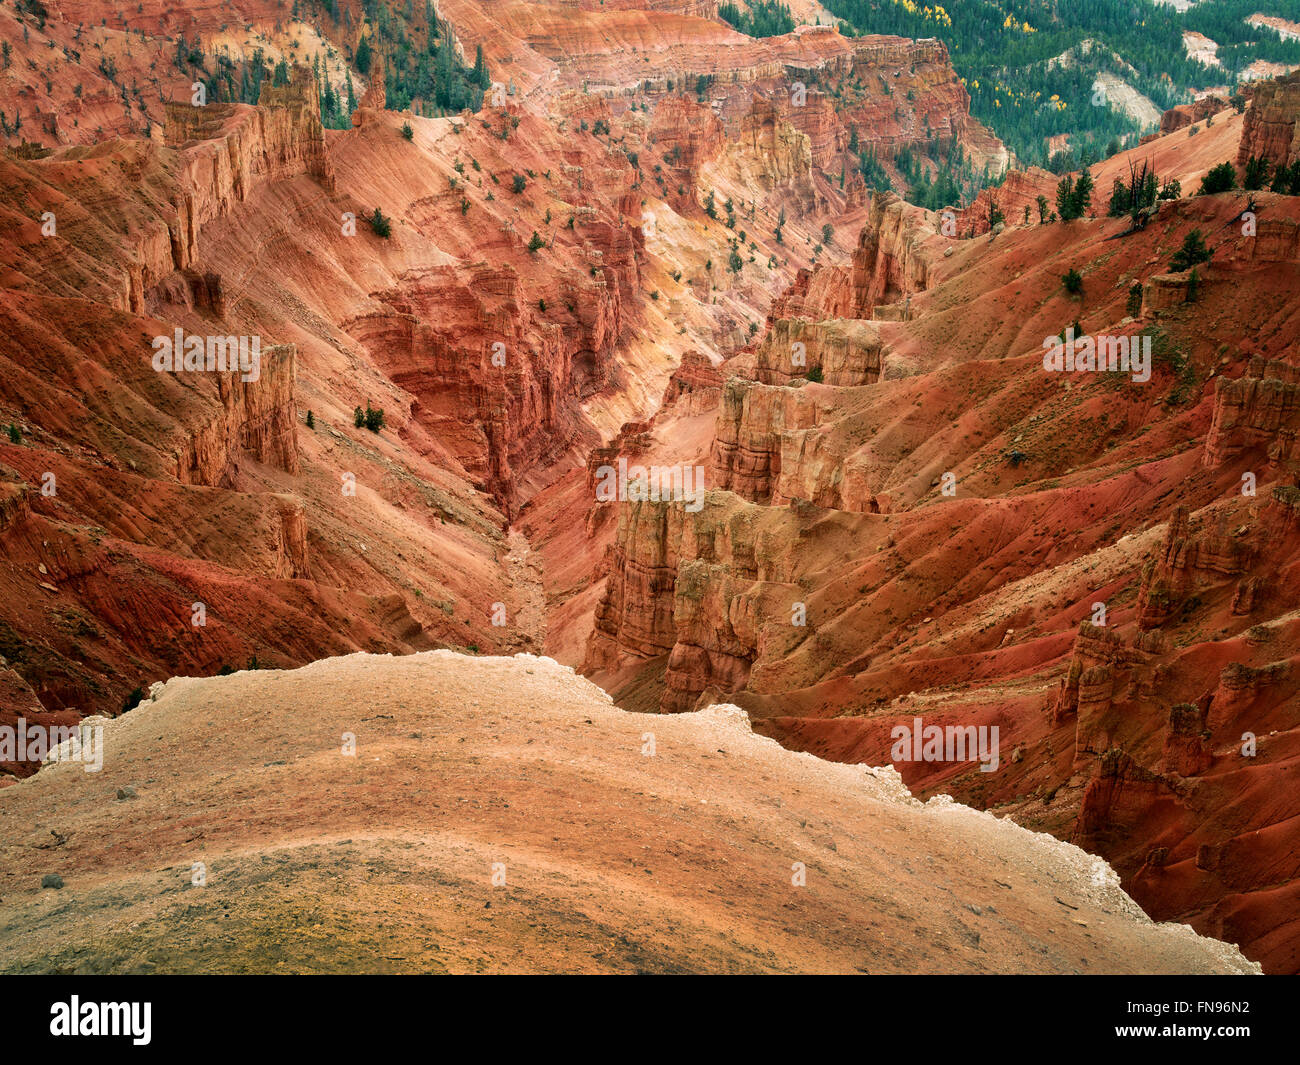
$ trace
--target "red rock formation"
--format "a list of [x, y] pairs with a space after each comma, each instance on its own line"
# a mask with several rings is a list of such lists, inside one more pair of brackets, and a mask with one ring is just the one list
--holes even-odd
[[722, 397], [723, 375], [706, 354], [693, 349], [684, 354], [680, 364], [672, 373], [661, 404], [661, 410], [672, 410], [679, 414], [690, 416], [701, 414], [717, 409]]
[[1208, 582], [1222, 581], [1224, 577], [1236, 577], [1247, 570], [1255, 551], [1253, 545], [1228, 532], [1225, 517], [1214, 528], [1193, 530], [1187, 508], [1179, 506], [1169, 524], [1161, 556], [1144, 569], [1139, 601], [1139, 623], [1142, 629], [1152, 629], [1165, 624], [1186, 598], [1202, 588]]
[[1267, 470], [1292, 474], [1300, 457], [1296, 442], [1300, 427], [1300, 369], [1288, 363], [1256, 357], [1251, 360], [1243, 377], [1236, 379], [1220, 379], [1216, 382], [1213, 419], [1207, 436], [1202, 460], [1205, 466], [1216, 469], [1245, 454], [1256, 453], [1267, 457], [1267, 465], [1254, 473], [1262, 479]]
[[1181, 104], [1162, 113], [1159, 129], [1161, 135], [1171, 133], [1216, 115], [1230, 106], [1228, 101], [1216, 96], [1207, 96], [1188, 104]]
[[898, 301], [927, 288], [930, 267], [935, 253], [930, 250], [929, 239], [935, 234], [923, 210], [903, 201], [891, 193], [876, 193], [872, 198], [868, 222], [862, 229], [854, 256], [852, 278], [855, 306], [853, 317], [870, 318], [877, 305]]
[[981, 190], [972, 204], [956, 213], [956, 236], [965, 237], [989, 233], [990, 206], [995, 204], [1002, 214], [1006, 225], [1040, 224], [1038, 197], [1043, 195], [1054, 210], [1057, 176], [1041, 168], [1031, 167], [1028, 171], [1010, 170], [1000, 185]]
[[1104, 847], [1109, 839], [1149, 815], [1152, 805], [1169, 793], [1159, 774], [1146, 770], [1122, 750], [1113, 749], [1106, 752], [1085, 789], [1073, 842], [1094, 849]]
[[[1257, 500], [1201, 458], [1205, 441], [1232, 438], [1226, 406], [1217, 431], [1208, 377], [1229, 397], [1236, 349], [1260, 319], [1293, 321], [1287, 275], [1257, 256], [1252, 240], [1230, 236], [1198, 304], [1185, 303], [1185, 277], [1159, 313], [1167, 351], [1186, 364], [1181, 375], [1159, 357], [1149, 387], [1042, 373], [1040, 342], [1074, 312], [1059, 290], [1062, 262], [1079, 265], [1095, 298], [1089, 332], [1125, 331], [1128, 289], [1162, 261], [1193, 227], [1208, 232], [1223, 212], [1205, 197], [1162, 210], [1145, 231], [1111, 242], [1115, 228], [1102, 220], [1069, 226], [1009, 225], [994, 241], [959, 242], [940, 234], [938, 216], [876, 195], [850, 266], [831, 264], [801, 274], [774, 300], [763, 340], [730, 360], [713, 437], [707, 505], [670, 527], [674, 634], [666, 628], [667, 566], [653, 587], [609, 574], [608, 603], [657, 625], [654, 644], [626, 652], [643, 687], [663, 669], [662, 710], [691, 709], [702, 696], [742, 704], [766, 734], [819, 755], [877, 764], [890, 758], [889, 726], [923, 712], [954, 723], [998, 722], [1018, 751], [991, 780], [968, 766], [903, 766], [911, 784], [1011, 805], [1026, 823], [1084, 843], [1111, 858], [1154, 910], [1216, 928], [1214, 908], [1239, 889], [1257, 917], [1239, 919], [1250, 948], [1285, 968], [1287, 954], [1270, 946], [1280, 909], [1266, 899], [1271, 874], [1228, 857], [1236, 887], [1218, 883], [1198, 898], [1181, 887], [1182, 870], [1203, 844], [1224, 857], [1240, 853], [1237, 839], [1290, 822], [1254, 790], [1289, 773], [1292, 721], [1282, 709], [1296, 690], [1292, 646], [1299, 633], [1278, 596], [1295, 595], [1297, 510], [1287, 491], [1262, 483]], [[1244, 731], [1263, 737], [1264, 723], [1285, 735], [1258, 764], [1235, 752]], [[1201, 139], [1173, 139], [1153, 152], [1162, 173], [1183, 174], [1180, 153]], [[625, 538], [632, 557], [665, 558], [658, 524], [642, 545]], [[1266, 209], [1284, 235], [1295, 206], [1278, 196]], [[618, 663], [618, 627], [608, 624], [595, 641]], [[1278, 362], [1289, 336], [1279, 332], [1258, 347]], [[1105, 629], [1079, 623], [1100, 601], [1109, 611]], [[1135, 544], [1171, 514], [1161, 540]], [[794, 341], [805, 344], [806, 369], [792, 360]], [[794, 604], [805, 605], [807, 626], [791, 623]]]
[[781, 319], [803, 319], [852, 318], [856, 309], [851, 268], [830, 266], [813, 271], [801, 269], [792, 285], [772, 302], [768, 318], [768, 326]]
[[770, 386], [733, 376], [728, 379], [723, 390], [710, 466], [710, 483], [720, 489], [732, 491], [752, 502], [771, 502], [781, 472], [782, 432], [787, 426], [792, 429], [815, 424], [816, 409], [798, 390]]
[[677, 211], [695, 211], [695, 190], [701, 168], [719, 156], [724, 148], [723, 125], [709, 109], [683, 95], [673, 95], [665, 98], [657, 105], [649, 138], [669, 175], [664, 184], [668, 201]]
[[1206, 708], [1187, 702], [1171, 707], [1164, 751], [1164, 762], [1166, 771], [1183, 776], [1194, 776], [1209, 768], [1214, 758], [1207, 742], [1211, 733], [1206, 726]]
[[1142, 284], [1142, 301], [1140, 315], [1144, 318], [1152, 318], [1163, 312], [1183, 307], [1187, 303], [1188, 289], [1190, 277], [1189, 273], [1153, 275], [1147, 278]]
[[261, 354], [260, 374], [256, 380], [244, 381], [238, 371], [216, 376], [220, 405], [209, 421], [195, 430], [183, 453], [178, 456], [175, 477], [181, 483], [231, 488], [241, 452], [293, 475], [299, 472], [299, 463], [294, 396], [296, 350], [292, 344], [267, 347]]
[[676, 581], [685, 504], [658, 501], [628, 502], [619, 508], [618, 532], [605, 568], [610, 578], [595, 616], [595, 623], [583, 671], [614, 667], [624, 655], [647, 658], [668, 652], [677, 640], [673, 612], [673, 591]]
[[772, 323], [768, 333], [755, 353], [754, 379], [767, 384], [787, 384], [808, 379], [811, 372], [826, 385], [851, 386], [875, 383], [881, 379], [888, 352], [877, 328], [869, 323], [850, 319], [812, 322], [796, 319], [780, 319]]
[[1253, 157], [1267, 160], [1275, 167], [1289, 165], [1300, 157], [1300, 140], [1297, 136], [1297, 121], [1300, 117], [1300, 71], [1274, 80], [1262, 82], [1257, 86], [1250, 106], [1246, 112], [1237, 157], [1237, 166], [1244, 166]]
[[1090, 733], [1084, 728], [1084, 717], [1106, 714], [1113, 702], [1132, 684], [1135, 668], [1145, 664], [1146, 658], [1141, 651], [1126, 646], [1122, 637], [1118, 632], [1085, 621], [1080, 624], [1066, 676], [1062, 679], [1053, 710], [1054, 721], [1060, 722], [1071, 716], [1078, 715], [1076, 752], [1100, 753], [1109, 747], [1109, 743], [1099, 746], [1092, 741]]

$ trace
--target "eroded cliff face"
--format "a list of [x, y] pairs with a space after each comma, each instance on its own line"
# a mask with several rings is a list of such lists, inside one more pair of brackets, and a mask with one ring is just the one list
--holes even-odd
[[[10, 60], [5, 69], [7, 140], [16, 145], [24, 140], [48, 147], [73, 144], [90, 145], [112, 137], [160, 138], [169, 101], [190, 103], [195, 80], [220, 86], [219, 93], [233, 92], [256, 55], [271, 68], [283, 59], [291, 66], [304, 55], [329, 54], [329, 48], [354, 48], [360, 29], [327, 18], [315, 21], [312, 10], [291, 10], [274, 0], [180, 3], [175, 0], [151, 0], [116, 11], [95, 0], [69, 0], [57, 4], [25, 5], [0, 14], [0, 37], [8, 43]], [[326, 64], [337, 89], [346, 80], [337, 53]], [[179, 37], [185, 36], [188, 48], [180, 50]], [[230, 83], [216, 75], [233, 73]], [[366, 87], [358, 74], [358, 92]]]
[[784, 430], [815, 424], [816, 407], [803, 392], [783, 387], [773, 387], [739, 377], [730, 377], [723, 388], [710, 467], [711, 482], [718, 488], [731, 491], [751, 501], [768, 502], [772, 500], [781, 474], [782, 448]]
[[934, 252], [926, 243], [934, 231], [923, 210], [907, 203], [891, 193], [878, 193], [872, 197], [868, 220], [861, 232], [853, 258], [852, 281], [856, 311], [852, 317], [869, 318], [880, 305], [907, 301], [910, 296], [927, 288]]
[[679, 211], [691, 211], [695, 204], [695, 190], [703, 166], [721, 155], [725, 146], [725, 136], [722, 123], [710, 109], [682, 94], [665, 97], [656, 108], [648, 139], [660, 154], [669, 175], [665, 187], [669, 202]]
[[[709, 455], [709, 495], [698, 509], [667, 500], [618, 505], [636, 514], [618, 523], [586, 667], [619, 697], [677, 712], [723, 697], [745, 707], [761, 730], [798, 749], [858, 763], [892, 760], [892, 729], [915, 722], [1001, 729], [1001, 762], [988, 775], [972, 762], [902, 762], [897, 767], [914, 786], [965, 796], [1109, 856], [1150, 909], [1236, 939], [1280, 972], [1294, 967], [1298, 927], [1274, 896], [1273, 867], [1293, 886], [1300, 871], [1279, 857], [1284, 845], [1253, 846], [1258, 835], [1286, 836], [1296, 805], [1263, 798], [1292, 770], [1300, 631], [1284, 601], [1297, 595], [1296, 510], [1288, 391], [1295, 379], [1295, 354], [1281, 332], [1240, 350], [1261, 315], [1293, 321], [1288, 234], [1296, 204], [1268, 197], [1269, 236], [1224, 235], [1192, 304], [1186, 276], [1155, 273], [1194, 227], [1206, 232], [1225, 208], [1202, 197], [1165, 207], [1144, 231], [1116, 241], [1107, 221], [1036, 225], [1041, 174], [1007, 181], [1032, 220], [1011, 216], [992, 240], [974, 223], [945, 235], [941, 217], [880, 194], [871, 200], [850, 259], [802, 271], [774, 301], [762, 338], [726, 360]], [[1085, 271], [1091, 334], [1149, 332], [1158, 344], [1150, 381], [1046, 372], [1041, 341], [1075, 313], [1059, 288], [1067, 263]], [[1206, 154], [1193, 138], [1168, 138], [1156, 151], [1162, 175], [1204, 170]], [[661, 426], [630, 450], [643, 462], [672, 460], [672, 428]], [[1130, 318], [1127, 296], [1135, 281], [1144, 285], [1141, 321]], [[1104, 164], [1105, 178], [1127, 166], [1123, 155]], [[1254, 473], [1258, 490], [1243, 495], [1241, 473]]]
[[1207, 467], [1218, 468], [1230, 463], [1240, 464], [1248, 456], [1265, 459], [1264, 468], [1275, 474], [1294, 474], [1300, 455], [1295, 442], [1300, 429], [1300, 367], [1278, 360], [1266, 360], [1258, 357], [1251, 360], [1243, 377], [1236, 379], [1219, 379], [1215, 388], [1213, 420], [1206, 438], [1203, 462]]
[[1297, 121], [1300, 117], [1300, 72], [1260, 83], [1246, 112], [1237, 158], [1237, 166], [1244, 166], [1252, 158], [1267, 159], [1274, 167], [1287, 166], [1300, 157], [1300, 140], [1297, 136]]
[[1172, 107], [1160, 116], [1160, 133], [1173, 133], [1218, 114], [1228, 108], [1228, 101], [1219, 96], [1205, 96], [1188, 104], [1180, 104], [1176, 107]]
[[1056, 188], [1059, 178], [1050, 172], [1038, 167], [1030, 167], [1027, 171], [1011, 170], [999, 186], [983, 189], [969, 206], [955, 213], [954, 225], [957, 233], [964, 237], [976, 236], [990, 233], [993, 208], [1001, 212], [1005, 225], [1037, 224], [1041, 220], [1039, 201], [1040, 195], [1046, 202], [1048, 211], [1054, 210]]
[[[587, 134], [579, 143], [528, 111], [493, 115], [497, 129], [458, 120], [416, 121], [418, 140], [401, 138], [402, 117], [372, 109], [351, 132], [324, 137], [312, 75], [299, 70], [284, 87], [266, 86], [260, 105], [169, 106], [165, 134], [1, 160], [6, 264], [0, 319], [13, 341], [0, 408], [21, 430], [23, 443], [2, 442], [0, 460], [16, 484], [50, 488], [5, 525], [4, 599], [26, 604], [6, 617], [6, 645], [33, 648], [9, 661], [39, 704], [56, 713], [120, 712], [127, 692], [163, 674], [213, 672], [246, 664], [290, 665], [360, 648], [403, 652], [439, 643], [505, 650], [534, 639], [533, 591], [508, 563], [505, 527], [519, 499], [577, 463], [603, 430], [583, 405], [605, 396], [617, 412], [641, 403], [639, 375], [669, 372], [625, 344], [643, 301], [641, 206], [629, 157]], [[153, 369], [154, 338], [259, 340], [255, 370]], [[353, 424], [353, 409], [372, 405], [386, 416], [377, 434]], [[504, 203], [513, 173], [528, 173], [535, 190]], [[392, 225], [387, 240], [366, 223], [378, 203]], [[527, 247], [534, 226], [547, 232], [547, 251]], [[57, 234], [42, 232], [43, 209], [57, 217]], [[498, 135], [521, 128], [522, 153]]]
[[[958, 144], [977, 169], [1004, 170], [1012, 160], [1002, 143], [969, 115], [969, 96], [954, 71], [945, 45], [936, 40], [918, 41], [889, 36], [845, 37], [830, 26], [799, 26], [794, 33], [754, 40], [737, 33], [722, 23], [656, 9], [637, 12], [608, 11], [595, 20], [579, 7], [512, 5], [497, 13], [499, 29], [555, 68], [555, 77], [563, 84], [605, 95], [618, 110], [644, 103], [655, 109], [684, 89], [697, 90], [698, 99], [717, 115], [731, 141], [753, 140], [778, 157], [800, 154], [781, 144], [783, 124], [805, 136], [812, 165], [837, 175], [852, 130], [882, 158], [890, 158], [904, 145], [920, 147], [936, 139], [943, 150]], [[756, 98], [778, 123], [754, 122]], [[476, 20], [467, 18], [464, 26], [472, 39]], [[653, 65], [641, 62], [647, 50], [656, 56]]]
[[604, 567], [609, 579], [595, 617], [595, 626], [589, 642], [584, 670], [611, 668], [624, 654], [644, 659], [669, 652], [676, 640], [672, 598], [677, 576], [682, 526], [685, 516], [684, 503], [638, 501], [619, 508], [617, 534]]
[[781, 512], [749, 504], [726, 492], [708, 492], [696, 505], [680, 500], [657, 500], [632, 503], [621, 509], [617, 534], [608, 559], [606, 592], [600, 603], [584, 669], [590, 671], [624, 668], [628, 659], [649, 659], [667, 654], [664, 686], [658, 707], [667, 713], [691, 710], [706, 690], [734, 690], [745, 687], [753, 663], [765, 641], [782, 631], [779, 620], [799, 611], [797, 586], [792, 583], [789, 555], [783, 551], [775, 558], [773, 537], [781, 537]]

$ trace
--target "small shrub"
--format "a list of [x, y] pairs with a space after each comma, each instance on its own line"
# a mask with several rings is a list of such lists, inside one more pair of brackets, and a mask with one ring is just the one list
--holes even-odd
[[1229, 191], [1237, 187], [1235, 169], [1231, 162], [1226, 161], [1212, 168], [1204, 177], [1197, 195], [1209, 195]]
[[1067, 292], [1073, 295], [1078, 294], [1082, 291], [1083, 283], [1083, 276], [1077, 269], [1071, 268], [1063, 277], [1063, 283]]
[[410, 142], [413, 138], [413, 128], [409, 122], [405, 122], [402, 127], [401, 131], [402, 137]]
[[1200, 263], [1209, 261], [1212, 253], [1207, 249], [1202, 234], [1198, 228], [1188, 233], [1181, 249], [1171, 258], [1171, 268], [1176, 271], [1183, 271]]

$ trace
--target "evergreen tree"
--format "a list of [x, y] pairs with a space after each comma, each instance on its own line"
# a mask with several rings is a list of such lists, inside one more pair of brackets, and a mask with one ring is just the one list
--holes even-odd
[[1085, 168], [1081, 173], [1074, 187], [1072, 206], [1073, 210], [1073, 217], [1078, 218], [1088, 214], [1091, 209], [1091, 195], [1094, 185], [1090, 172]]
[[1057, 213], [1062, 221], [1068, 221], [1076, 217], [1073, 212], [1075, 199], [1074, 194], [1074, 179], [1072, 175], [1066, 174], [1058, 184], [1056, 194]]
[[1202, 183], [1197, 195], [1209, 195], [1229, 191], [1236, 188], [1236, 179], [1235, 168], [1231, 162], [1226, 161], [1212, 168], [1202, 179]]
[[1176, 252], [1171, 261], [1171, 268], [1176, 271], [1183, 271], [1200, 263], [1208, 261], [1211, 257], [1211, 253], [1206, 247], [1203, 237], [1199, 228], [1188, 233], [1180, 250]]
[[482, 89], [490, 88], [490, 78], [484, 56], [482, 45], [480, 43], [476, 49], [476, 55], [472, 78], [473, 83]]

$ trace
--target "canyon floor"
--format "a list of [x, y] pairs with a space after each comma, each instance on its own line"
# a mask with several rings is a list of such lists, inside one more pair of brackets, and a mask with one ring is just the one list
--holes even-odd
[[[106, 765], [96, 774], [67, 761], [3, 790], [0, 822], [0, 971], [90, 973], [186, 972], [977, 973], [1245, 973], [1257, 970], [1234, 948], [1146, 918], [1105, 863], [1067, 844], [945, 800], [913, 800], [894, 771], [824, 762], [753, 734], [742, 711], [724, 705], [674, 717], [626, 713], [589, 682], [549, 659], [532, 656], [477, 658], [435, 651], [400, 657], [353, 654], [297, 669], [171, 680], [131, 714], [106, 723]], [[63, 877], [61, 890], [39, 886], [49, 872]], [[195, 862], [206, 870], [206, 886], [195, 886]], [[350, 732], [356, 753], [342, 753]]]

